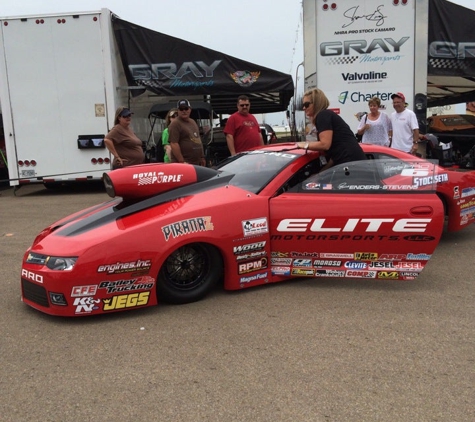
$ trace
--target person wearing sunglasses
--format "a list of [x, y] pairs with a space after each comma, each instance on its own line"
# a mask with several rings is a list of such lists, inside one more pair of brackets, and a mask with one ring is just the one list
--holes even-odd
[[171, 149], [171, 163], [185, 163], [204, 166], [206, 165], [203, 146], [200, 136], [197, 123], [190, 117], [192, 109], [188, 100], [184, 99], [178, 101], [177, 106], [178, 109], [177, 118], [172, 120], [168, 128], [169, 137], [168, 139]]
[[231, 155], [235, 155], [240, 152], [245, 151], [254, 147], [263, 145], [264, 144], [259, 124], [254, 116], [250, 112], [250, 101], [248, 97], [244, 95], [238, 96], [237, 106], [238, 110], [229, 117], [227, 121], [223, 132], [226, 136], [227, 145]]
[[165, 121], [166, 126], [161, 136], [162, 145], [164, 152], [163, 163], [171, 163], [171, 147], [169, 143], [169, 127], [172, 121], [177, 118], [179, 109], [173, 107], [167, 114]]
[[303, 108], [307, 117], [314, 125], [313, 133], [315, 132], [317, 140], [309, 140], [305, 142], [297, 142], [297, 147], [308, 150], [324, 152], [325, 160], [322, 170], [338, 164], [354, 161], [365, 160], [365, 155], [349, 125], [336, 113], [328, 108], [330, 103], [324, 92], [317, 88], [312, 88], [305, 92], [303, 98]]
[[123, 107], [119, 107], [116, 111], [115, 115], [114, 126], [105, 137], [104, 141], [105, 145], [113, 156], [112, 169], [122, 168], [122, 167], [140, 164], [144, 162], [145, 156], [142, 145], [142, 141], [137, 137], [130, 126], [132, 113], [129, 108]]

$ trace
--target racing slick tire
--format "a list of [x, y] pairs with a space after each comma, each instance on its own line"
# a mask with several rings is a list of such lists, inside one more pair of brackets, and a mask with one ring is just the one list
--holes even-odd
[[177, 249], [168, 256], [162, 266], [159, 272], [157, 284], [157, 300], [175, 304], [182, 304], [194, 302], [202, 299], [210, 292], [221, 277], [223, 273], [223, 262], [220, 254], [218, 250], [212, 246], [202, 243], [186, 244]]

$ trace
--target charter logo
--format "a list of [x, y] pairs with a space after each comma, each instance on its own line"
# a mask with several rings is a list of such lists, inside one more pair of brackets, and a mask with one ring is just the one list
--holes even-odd
[[339, 103], [344, 104], [345, 104], [348, 97], [348, 91], [344, 91], [339, 94], [338, 99]]

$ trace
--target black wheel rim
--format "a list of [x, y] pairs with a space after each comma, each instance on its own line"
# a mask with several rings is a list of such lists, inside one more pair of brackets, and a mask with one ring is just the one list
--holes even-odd
[[210, 263], [208, 254], [204, 247], [198, 245], [182, 246], [169, 256], [163, 268], [166, 282], [176, 289], [185, 291], [194, 289], [202, 284], [208, 271]]

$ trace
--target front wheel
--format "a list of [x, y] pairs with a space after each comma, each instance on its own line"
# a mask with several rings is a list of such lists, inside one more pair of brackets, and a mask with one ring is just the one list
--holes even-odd
[[169, 303], [182, 304], [197, 301], [205, 297], [212, 289], [223, 273], [223, 265], [220, 253], [217, 249], [209, 245], [201, 243], [195, 243], [180, 247], [168, 256], [159, 272], [157, 286], [157, 297], [158, 301], [164, 301]]

